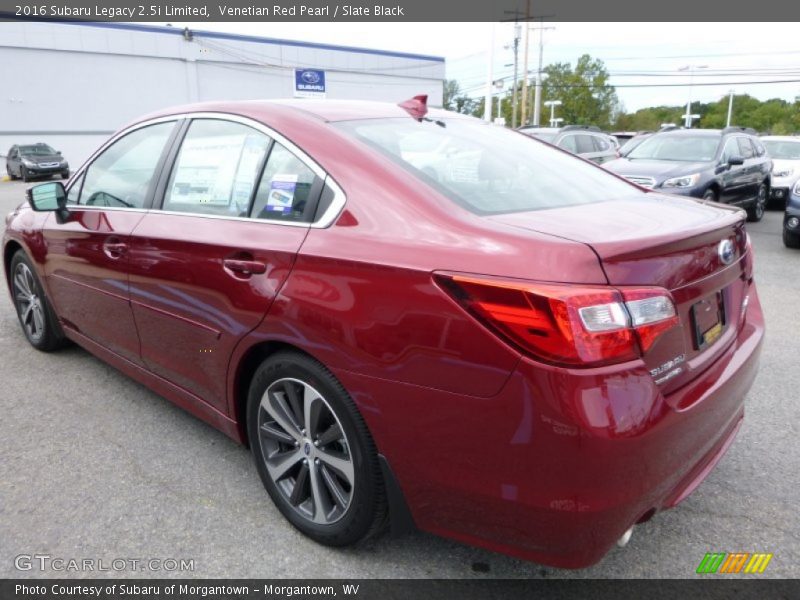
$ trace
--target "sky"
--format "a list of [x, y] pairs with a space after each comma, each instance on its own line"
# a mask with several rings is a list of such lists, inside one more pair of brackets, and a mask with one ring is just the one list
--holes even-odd
[[[690, 96], [695, 101], [713, 101], [728, 95], [731, 89], [737, 94], [747, 93], [762, 100], [776, 97], [791, 101], [800, 95], [800, 48], [797, 23], [546, 23], [544, 34], [543, 63], [573, 62], [584, 53], [604, 61], [621, 102], [628, 112], [652, 105], [685, 105]], [[507, 89], [512, 84], [514, 23], [268, 23], [186, 23], [172, 22], [173, 26], [226, 32], [441, 56], [445, 58], [447, 78], [458, 80], [462, 88], [472, 96], [480, 96], [484, 93], [487, 74], [489, 47], [493, 47], [493, 79], [503, 78]], [[538, 66], [539, 33], [532, 30], [529, 41], [529, 71]], [[523, 40], [519, 45], [519, 73], [523, 72]], [[795, 80], [789, 83], [754, 84], [750, 82]], [[672, 87], [623, 87], [652, 85], [684, 84]], [[689, 66], [694, 67], [695, 75], [678, 69]]]

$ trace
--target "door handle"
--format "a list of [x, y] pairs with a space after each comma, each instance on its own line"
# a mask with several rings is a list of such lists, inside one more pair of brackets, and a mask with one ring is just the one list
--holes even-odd
[[232, 259], [223, 259], [223, 266], [230, 271], [246, 276], [250, 276], [254, 274], [262, 274], [266, 272], [267, 268], [266, 264], [254, 260]]
[[114, 259], [118, 259], [122, 257], [127, 251], [128, 247], [125, 243], [116, 241], [108, 240], [103, 245], [103, 250], [106, 255], [110, 258]]

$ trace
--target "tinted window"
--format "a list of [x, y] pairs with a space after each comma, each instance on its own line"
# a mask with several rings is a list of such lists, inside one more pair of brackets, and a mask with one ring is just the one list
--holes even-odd
[[558, 146], [570, 152], [574, 153], [578, 153], [577, 136], [573, 135], [567, 135], [559, 141]]
[[80, 204], [94, 206], [139, 208], [143, 207], [157, 165], [174, 125], [170, 122], [144, 127], [126, 135], [115, 142], [98, 156], [85, 172], [84, 182], [79, 201]]
[[40, 143], [38, 144], [20, 146], [19, 151], [22, 155], [29, 156], [47, 156], [56, 154], [55, 150], [47, 144]]
[[630, 152], [627, 156], [630, 160], [643, 159], [662, 160], [686, 162], [709, 161], [714, 160], [721, 138], [714, 136], [701, 136], [660, 134], [648, 138]]
[[[462, 118], [444, 119], [442, 127], [435, 122], [399, 118], [361, 120], [335, 124], [376, 150], [390, 157], [417, 178], [423, 190], [433, 188], [468, 210], [480, 214], [527, 211], [592, 203], [614, 198], [635, 196], [646, 193], [599, 168], [515, 132], [473, 119]], [[408, 146], [406, 138], [422, 135], [431, 140], [427, 153], [404, 153], [403, 148]]]
[[579, 154], [586, 154], [595, 152], [595, 148], [593, 142], [593, 136], [582, 134], [576, 136], [577, 138], [577, 146]]
[[83, 173], [79, 178], [73, 182], [68, 193], [67, 198], [67, 204], [77, 204], [81, 191], [81, 187], [83, 183], [84, 177]]
[[720, 160], [721, 163], [727, 163], [729, 159], [733, 156], [739, 156], [740, 152], [736, 138], [730, 138], [725, 144]]
[[182, 143], [172, 171], [163, 202], [163, 209], [172, 211], [235, 216], [247, 216], [253, 191], [270, 139], [264, 134], [243, 124], [220, 120], [205, 119], [193, 121]]
[[[252, 218], [287, 220], [292, 221], [309, 220], [310, 202], [314, 201], [317, 178], [313, 171], [282, 145], [275, 143], [271, 151], [260, 182], [251, 214]], [[436, 139], [422, 140], [413, 146], [413, 152], [421, 152], [424, 144], [436, 144]]]
[[609, 150], [612, 142], [610, 140], [606, 140], [597, 136], [591, 136], [594, 143], [594, 147], [595, 151], [602, 152]]
[[737, 139], [740, 153], [742, 157], [746, 159], [754, 157], [754, 151], [753, 147], [748, 138], [738, 137]]

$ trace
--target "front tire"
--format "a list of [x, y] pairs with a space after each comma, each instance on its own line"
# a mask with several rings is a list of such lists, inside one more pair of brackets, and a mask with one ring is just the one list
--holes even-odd
[[12, 258], [10, 266], [10, 287], [20, 323], [27, 339], [34, 348], [46, 352], [58, 349], [66, 344], [66, 339], [30, 260], [22, 250], [18, 250]]
[[710, 189], [706, 190], [702, 197], [703, 200], [707, 201], [718, 202], [718, 196], [714, 189]]
[[29, 182], [30, 178], [30, 176], [25, 166], [21, 166], [20, 171], [20, 176], [23, 182]]
[[789, 232], [784, 229], [783, 232], [783, 241], [784, 245], [788, 248], [796, 249], [800, 249], [800, 234], [794, 234]]
[[264, 487], [283, 516], [299, 530], [319, 543], [331, 546], [352, 545], [380, 531], [386, 520], [387, 509], [386, 496], [376, 448], [364, 421], [345, 389], [323, 365], [306, 355], [286, 351], [271, 356], [257, 369], [249, 389], [247, 411], [247, 429], [253, 456]]
[[747, 220], [750, 222], [759, 222], [763, 217], [765, 211], [768, 191], [765, 183], [762, 183], [759, 187], [755, 203], [746, 209], [747, 215]]
[[64, 181], [65, 180], [69, 179], [70, 175], [70, 172], [68, 171], [64, 171], [62, 172], [61, 173], [61, 177]]

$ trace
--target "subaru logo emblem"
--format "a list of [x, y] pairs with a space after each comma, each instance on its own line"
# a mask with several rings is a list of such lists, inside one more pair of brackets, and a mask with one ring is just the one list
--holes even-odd
[[736, 253], [735, 247], [733, 243], [730, 239], [725, 239], [720, 242], [718, 246], [718, 255], [721, 261], [724, 265], [728, 265], [732, 263], [735, 257]]
[[320, 81], [320, 77], [318, 73], [314, 71], [304, 71], [301, 75], [301, 79], [305, 82], [309, 84], [315, 84]]
[[304, 445], [303, 450], [306, 456], [310, 455], [311, 451], [311, 447], [310, 443], [306, 442]]

